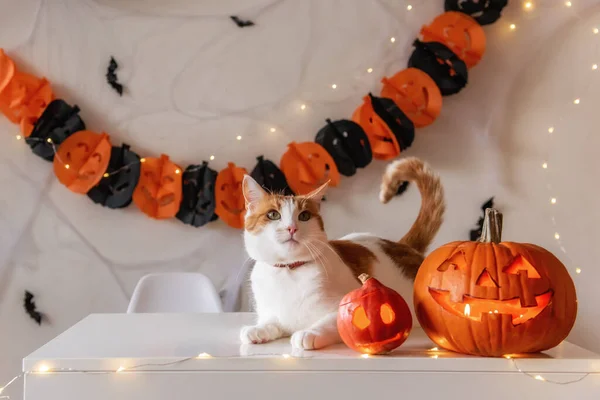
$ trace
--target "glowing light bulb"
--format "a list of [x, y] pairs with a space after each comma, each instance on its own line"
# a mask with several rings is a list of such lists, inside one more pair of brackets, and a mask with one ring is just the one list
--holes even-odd
[[494, 313], [497, 314], [498, 314], [498, 310], [494, 310]]
[[532, 2], [527, 2], [525, 3], [524, 4], [524, 8], [527, 10], [531, 10], [533, 6]]
[[593, 64], [592, 66], [592, 70], [597, 70], [598, 68], [598, 64]]
[[534, 378], [537, 380], [542, 381], [544, 381], [547, 380], [540, 375], [536, 375]]
[[550, 201], [551, 204], [556, 204], [557, 200], [556, 198], [551, 198]]
[[22, 138], [22, 136], [18, 134], [17, 133], [16, 138], [17, 140], [21, 140]]
[[47, 138], [47, 140], [45, 140], [49, 143], [52, 143], [53, 142], [51, 138]]
[[600, 31], [598, 28], [593, 28], [593, 32], [594, 34], [598, 34]]
[[336, 89], [337, 87], [337, 85], [336, 84], [332, 84], [331, 87], [332, 89]]
[[209, 158], [211, 161], [215, 159], [215, 156], [213, 155], [212, 154]]
[[181, 170], [180, 169], [176, 169], [175, 172], [175, 174], [180, 174], [181, 172]]
[[70, 165], [68, 164], [66, 164], [64, 165], [65, 169], [69, 169], [70, 167]]
[[560, 237], [559, 233], [555, 233], [554, 236], [554, 237], [556, 240], [560, 239]]
[[504, 355], [503, 357], [507, 359], [511, 359], [511, 356], [509, 355]]
[[206, 353], [200, 353], [197, 357], [197, 358], [202, 359], [212, 358], [212, 356], [210, 354]]
[[116, 370], [117, 373], [121, 372], [125, 370], [125, 367], [121, 366]]
[[545, 161], [542, 165], [543, 170], [544, 169], [547, 169], [548, 167], [548, 165]]
[[407, 9], [408, 11], [412, 10], [413, 6], [409, 4], [408, 6], [407, 4]]
[[581, 99], [577, 98], [572, 102], [576, 105], [580, 104], [580, 100]]
[[579, 274], [581, 273], [581, 269], [580, 268], [576, 268], [575, 271], [578, 275]]
[[291, 358], [290, 354], [282, 354], [282, 356], [284, 359], [288, 359]]
[[272, 133], [276, 132], [276, 128], [272, 127], [271, 129], [270, 127], [270, 132]]
[[553, 133], [554, 131], [554, 127], [549, 127], [548, 130], [549, 133]]
[[373, 72], [373, 68], [368, 68], [367, 71], [368, 73], [372, 73]]
[[391, 37], [390, 40], [391, 43], [394, 43], [396, 41], [395, 37]]
[[105, 178], [107, 178], [111, 175], [108, 173], [104, 173], [103, 176]]
[[369, 354], [362, 354], [361, 357], [366, 359], [370, 357]]
[[141, 158], [140, 161], [142, 163], [143, 163], [147, 160], [145, 158]]
[[565, 5], [566, 7], [570, 7], [572, 6], [572, 2], [571, 1], [567, 1], [566, 3], [565, 1]]
[[239, 141], [242, 140], [242, 136], [240, 135], [239, 135], [235, 138]]
[[38, 371], [39, 372], [44, 373], [49, 371], [50, 370], [49, 366], [48, 366], [44, 364], [43, 364], [39, 366]]
[[434, 347], [429, 350], [431, 351], [438, 351], [439, 350], [438, 347]]
[[436, 354], [429, 357], [433, 359], [438, 359], [438, 355]]
[[303, 103], [300, 107], [301, 110], [305, 110], [306, 109], [306, 105], [304, 104]]
[[511, 30], [515, 30], [516, 29], [516, 25], [514, 24], [510, 24], [510, 26], [509, 26]]

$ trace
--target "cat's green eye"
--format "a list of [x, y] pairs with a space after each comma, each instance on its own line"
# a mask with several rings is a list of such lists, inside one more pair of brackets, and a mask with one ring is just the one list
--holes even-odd
[[298, 215], [298, 219], [301, 221], [305, 221], [303, 222], [310, 220], [311, 216], [311, 213], [308, 211], [303, 211]]
[[274, 210], [270, 210], [266, 215], [268, 219], [273, 220], [277, 220], [281, 219], [281, 216], [279, 212]]

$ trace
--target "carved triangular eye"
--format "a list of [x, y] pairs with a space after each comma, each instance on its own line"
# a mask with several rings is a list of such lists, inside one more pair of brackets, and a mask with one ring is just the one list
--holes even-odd
[[520, 271], [524, 271], [526, 273], [528, 278], [536, 279], [540, 279], [541, 277], [539, 273], [532, 264], [527, 261], [522, 255], [517, 255], [513, 260], [508, 266], [504, 267], [503, 271], [504, 273], [518, 275]]
[[487, 270], [488, 269], [484, 269], [484, 270], [481, 274], [477, 280], [476, 285], [486, 287], [499, 287], [499, 286], [496, 282], [491, 276]]
[[462, 250], [458, 250], [450, 257], [440, 265], [437, 269], [439, 271], [455, 270], [457, 269], [459, 270], [463, 269], [466, 264], [466, 260], [464, 252]]
[[365, 310], [362, 306], [358, 306], [354, 311], [352, 319], [352, 324], [359, 329], [362, 330], [366, 328], [370, 325], [371, 322], [367, 316]]

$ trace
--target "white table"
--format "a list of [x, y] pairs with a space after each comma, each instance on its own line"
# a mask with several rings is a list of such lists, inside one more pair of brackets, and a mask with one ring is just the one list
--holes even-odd
[[[363, 358], [341, 344], [321, 351], [294, 352], [287, 339], [268, 344], [242, 346], [237, 338], [240, 327], [253, 321], [253, 314], [97, 314], [86, 318], [24, 359], [25, 400], [121, 400], [142, 399], [146, 400], [253, 399], [307, 400], [312, 399], [374, 399], [373, 395], [402, 399], [488, 399], [600, 399], [600, 356], [567, 342], [544, 354], [517, 359], [469, 357], [447, 352], [431, 350], [432, 344], [420, 329], [415, 329], [405, 344], [389, 355]], [[583, 379], [575, 383], [560, 385], [534, 379], [537, 374], [545, 379], [564, 382]], [[182, 361], [205, 352], [210, 355]], [[519, 372], [517, 367], [532, 374]]]

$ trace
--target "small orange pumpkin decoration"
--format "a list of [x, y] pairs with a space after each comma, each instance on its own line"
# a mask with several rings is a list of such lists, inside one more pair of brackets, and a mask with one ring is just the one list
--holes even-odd
[[54, 158], [53, 165], [55, 174], [60, 182], [73, 192], [81, 194], [85, 194], [101, 180], [108, 166], [111, 154], [111, 145], [109, 137], [106, 133], [99, 134], [85, 129], [70, 136], [60, 145]]
[[381, 96], [392, 99], [398, 106], [411, 120], [418, 129], [431, 124], [437, 118], [441, 111], [442, 103], [442, 95], [434, 80], [424, 72], [416, 68], [407, 68], [397, 73], [389, 79], [385, 77], [382, 79], [383, 87], [381, 91]]
[[247, 173], [246, 169], [237, 166], [233, 163], [228, 163], [227, 167], [219, 172], [216, 179], [215, 186], [215, 197], [216, 203], [215, 212], [219, 217], [222, 220], [230, 226], [239, 229], [244, 229], [245, 211], [245, 201], [242, 190], [242, 184], [244, 177]]
[[151, 217], [157, 219], [167, 219], [175, 216], [179, 209], [182, 198], [182, 171], [180, 167], [171, 161], [168, 156], [163, 154], [158, 158], [141, 158], [141, 167], [139, 180], [132, 197], [133, 201], [142, 212]]
[[495, 356], [543, 351], [554, 347], [567, 337], [575, 322], [577, 311], [577, 300], [574, 284], [565, 267], [553, 254], [536, 245], [501, 241], [502, 215], [496, 210], [487, 208], [481, 238], [475, 242], [466, 241], [449, 243], [433, 251], [423, 262], [416, 277], [414, 287], [414, 303], [416, 315], [422, 327], [433, 342], [446, 349], [458, 352], [482, 356]]
[[367, 274], [360, 274], [359, 279], [364, 286], [345, 295], [340, 303], [337, 320], [337, 325], [340, 336], [347, 346], [359, 352], [367, 354], [381, 354], [389, 352], [402, 344], [407, 338], [412, 328], [412, 316], [406, 301], [395, 291], [385, 286]]
[[330, 186], [337, 186], [340, 181], [340, 175], [334, 160], [328, 152], [319, 144], [312, 142], [306, 142], [300, 143], [292, 142], [288, 145], [288, 149], [283, 155], [280, 161], [280, 169], [284, 174], [290, 187], [296, 194], [300, 195], [307, 194], [318, 188], [329, 181]]
[[454, 11], [449, 11], [437, 16], [430, 25], [422, 27], [421, 32], [424, 42], [438, 42], [442, 43], [451, 49], [458, 57], [464, 61], [469, 68], [475, 66], [481, 59], [485, 51], [486, 45], [486, 38], [484, 30], [478, 22], [473, 18], [463, 13]]
[[12, 60], [0, 48], [0, 112], [4, 114], [10, 121], [17, 124], [21, 124], [22, 133], [27, 137], [31, 132], [33, 128], [33, 124], [41, 115], [46, 107], [54, 98], [50, 83], [44, 78], [38, 78], [32, 75], [17, 71]]

